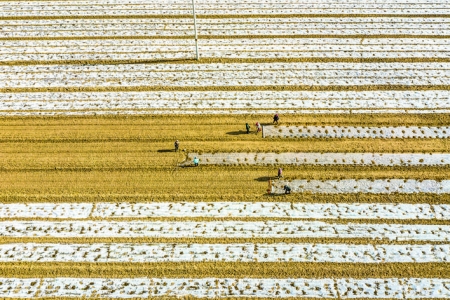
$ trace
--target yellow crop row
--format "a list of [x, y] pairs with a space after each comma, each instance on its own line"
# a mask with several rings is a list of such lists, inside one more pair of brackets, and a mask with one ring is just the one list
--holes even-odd
[[258, 278], [262, 277], [277, 278], [287, 278], [291, 277], [306, 278], [326, 278], [335, 277], [368, 278], [408, 277], [419, 278], [448, 278], [450, 274], [450, 269], [446, 263], [391, 263], [369, 264], [337, 263], [254, 263], [215, 262], [195, 263], [190, 262], [180, 263], [127, 263], [37, 263], [0, 263], [0, 273], [5, 277], [72, 277], [75, 273], [77, 277], [102, 277], [106, 278], [141, 277], [164, 277], [169, 278], [184, 277], [203, 278], [207, 277]]
[[[276, 167], [235, 166], [205, 166], [181, 168], [167, 167], [128, 169], [123, 169], [118, 165], [116, 169], [106, 170], [92, 170], [88, 168], [71, 170], [53, 170], [23, 171], [1, 171], [0, 191], [3, 195], [32, 194], [42, 195], [51, 194], [65, 194], [69, 195], [78, 194], [146, 194], [154, 196], [165, 194], [177, 194], [188, 195], [197, 194], [213, 196], [240, 194], [261, 195], [266, 192], [269, 177], [276, 175]], [[399, 168], [379, 167], [375, 168], [353, 167], [334, 167], [312, 166], [299, 168], [295, 167], [285, 167], [284, 172], [287, 179], [337, 179], [354, 178], [358, 179], [397, 178], [432, 179], [444, 179], [449, 176], [444, 172], [445, 168], [432, 167], [420, 168]]]

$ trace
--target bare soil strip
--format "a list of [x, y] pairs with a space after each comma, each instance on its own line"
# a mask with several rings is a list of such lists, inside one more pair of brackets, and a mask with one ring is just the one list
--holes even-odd
[[265, 125], [263, 129], [263, 137], [304, 138], [450, 138], [450, 127], [420, 127], [416, 126], [384, 127], [369, 127], [337, 126], [270, 126]]
[[11, 244], [0, 244], [0, 262], [78, 262], [103, 263], [132, 262], [141, 263], [164, 262], [305, 262], [358, 263], [445, 263], [450, 261], [450, 245], [366, 245], [332, 244], [287, 244], [283, 243], [269, 244], [254, 244], [250, 243], [230, 244], [178, 244], [112, 243], [81, 244], [17, 243]]
[[[139, 298], [175, 296], [186, 296], [220, 298], [231, 296], [238, 297], [265, 297], [288, 298], [297, 296], [336, 298], [348, 299], [357, 294], [378, 299], [395, 298], [403, 297], [408, 298], [422, 297], [439, 298], [450, 295], [450, 291], [447, 287], [449, 280], [434, 278], [372, 278], [356, 279], [352, 278], [338, 279], [309, 279], [297, 278], [293, 279], [251, 278], [144, 278], [74, 278], [67, 277], [65, 278], [4, 278], [0, 280], [7, 291], [6, 296], [11, 297], [28, 297], [32, 295], [36, 297], [88, 297], [92, 296], [103, 297], [124, 298], [135, 297]], [[419, 284], [423, 289], [415, 289]]]
[[246, 220], [266, 218], [287, 219], [352, 219], [381, 220], [406, 220], [410, 221], [415, 220], [450, 220], [450, 206], [445, 204], [436, 205], [420, 204], [348, 203], [336, 204], [281, 202], [155, 202], [139, 203], [121, 202], [117, 203], [107, 202], [102, 202], [94, 204], [90, 203], [29, 203], [25, 204], [19, 203], [0, 204], [0, 219], [31, 219], [35, 220], [42, 219], [94, 219], [101, 220], [109, 218], [131, 219], [148, 218], [168, 218], [175, 219], [180, 218], [190, 220], [197, 218], [242, 218]]
[[425, 154], [409, 153], [313, 153], [251, 153], [189, 153], [181, 166], [193, 166], [193, 160], [196, 158], [200, 160], [202, 165], [349, 165], [372, 166], [425, 166], [429, 165], [442, 166], [450, 165], [450, 153], [429, 153]]
[[267, 238], [308, 238], [312, 237], [335, 238], [345, 238], [349, 239], [363, 237], [375, 239], [379, 238], [393, 240], [418, 241], [427, 241], [448, 242], [450, 238], [450, 225], [420, 225], [398, 224], [331, 223], [320, 221], [203, 221], [134, 221], [130, 222], [108, 221], [7, 221], [0, 223], [0, 232], [3, 237], [24, 237], [48, 237], [71, 238], [95, 237], [114, 238], [128, 237], [141, 238], [145, 237], [166, 238], [248, 238], [252, 237]]
[[450, 180], [434, 181], [436, 180], [423, 180], [419, 181], [407, 179], [396, 179], [374, 180], [361, 179], [357, 180], [352, 179], [336, 180], [301, 180], [303, 179], [289, 181], [283, 180], [274, 180], [272, 184], [272, 188], [271, 192], [276, 194], [284, 192], [286, 186], [289, 186], [292, 190], [292, 192], [298, 192], [327, 193], [331, 194], [340, 193], [369, 193], [380, 194], [403, 193], [411, 194], [412, 193], [421, 193], [446, 194], [450, 193]]
[[[356, 279], [352, 278], [338, 279], [316, 279], [294, 278], [285, 279], [263, 278], [144, 278], [73, 278], [68, 277], [64, 278], [4, 278], [0, 279], [7, 291], [7, 296], [20, 297], [33, 295], [37, 297], [50, 297], [54, 296], [73, 297], [89, 297], [93, 295], [102, 297], [127, 298], [131, 296], [141, 298], [171, 296], [187, 296], [221, 298], [230, 296], [239, 297], [266, 297], [287, 298], [298, 296], [336, 298], [342, 299], [352, 298], [356, 294], [360, 294], [377, 299], [396, 298], [434, 297], [438, 298], [449, 295], [448, 280], [435, 278], [426, 279], [422, 278], [370, 278]], [[439, 289], [439, 294], [435, 294], [435, 289]], [[422, 285], [420, 289], [416, 288], [418, 284]]]

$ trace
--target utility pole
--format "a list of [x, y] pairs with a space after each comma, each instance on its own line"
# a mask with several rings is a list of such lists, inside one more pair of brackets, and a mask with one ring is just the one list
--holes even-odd
[[196, 19], [195, 4], [195, 0], [192, 0], [193, 14], [194, 24], [195, 38], [196, 56], [196, 60], [199, 60], [198, 45], [198, 39], [197, 30]]

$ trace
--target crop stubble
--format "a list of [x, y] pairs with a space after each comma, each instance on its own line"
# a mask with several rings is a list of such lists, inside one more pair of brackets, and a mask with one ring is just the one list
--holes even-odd
[[[309, 193], [275, 197], [264, 195], [268, 179], [276, 175], [276, 166], [201, 166], [197, 168], [177, 168], [176, 164], [183, 160], [184, 154], [171, 152], [175, 138], [181, 140], [181, 149], [198, 152], [417, 152], [449, 152], [447, 139], [395, 139], [391, 140], [311, 139], [300, 140], [280, 139], [261, 140], [261, 136], [243, 134], [246, 122], [253, 124], [257, 121], [270, 123], [271, 115], [224, 116], [184, 116], [110, 117], [0, 118], [0, 202], [34, 202], [207, 201], [266, 201], [334, 203], [362, 202], [393, 203], [450, 203], [450, 195], [403, 194], [381, 195], [315, 195]], [[422, 264], [404, 263], [363, 264], [311, 263], [146, 263], [137, 265], [132, 263], [34, 263], [0, 263], [0, 273], [6, 277], [53, 277], [66, 276], [119, 278], [148, 276], [181, 277], [270, 277], [275, 278], [298, 277], [310, 278], [345, 277], [362, 278], [373, 277], [380, 278], [397, 277], [450, 278], [448, 263], [426, 263]], [[448, 179], [447, 167], [419, 167], [415, 168], [397, 167], [308, 166], [296, 167], [284, 166], [286, 179], [387, 178]], [[401, 126], [408, 125], [436, 126], [449, 124], [450, 115], [340, 115], [339, 114], [282, 116], [283, 125], [316, 125]], [[448, 90], [449, 86], [385, 86], [352, 87], [274, 86], [249, 87], [237, 86], [222, 88], [209, 87], [185, 88], [149, 87], [78, 88], [3, 88], [0, 92], [47, 91], [178, 90], [309, 90]], [[333, 242], [369, 244], [389, 243], [388, 241], [365, 239], [253, 239], [191, 239], [63, 238], [3, 238], [0, 243], [27, 242], [85, 243], [104, 242], [198, 242], [202, 243], [257, 242]], [[209, 63], [222, 62], [275, 62], [281, 60], [210, 60]], [[2, 17], [3, 20], [56, 19], [52, 17]], [[448, 59], [417, 59], [403, 62], [448, 62]], [[378, 62], [376, 60], [332, 59], [330, 61], [349, 62]], [[286, 62], [322, 62], [317, 59], [286, 60]], [[446, 221], [433, 222], [415, 221], [419, 224], [450, 224]], [[135, 18], [138, 16], [105, 16], [104, 18]], [[157, 63], [196, 63], [190, 62], [158, 61]], [[316, 36], [290, 36], [290, 38], [312, 38]], [[223, 18], [227, 16], [212, 15], [204, 18]], [[23, 65], [21, 61], [0, 64]], [[98, 61], [95, 63], [121, 63], [112, 61]], [[204, 36], [201, 38], [219, 38], [216, 36]], [[77, 19], [80, 17], [63, 17], [67, 19]], [[311, 18], [323, 15], [306, 15]], [[362, 18], [373, 15], [357, 15]], [[407, 18], [421, 15], [406, 15]], [[242, 16], [250, 19], [256, 16]]]

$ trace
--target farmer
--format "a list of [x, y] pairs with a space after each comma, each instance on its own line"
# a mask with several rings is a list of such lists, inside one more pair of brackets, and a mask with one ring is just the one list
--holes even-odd
[[256, 134], [258, 134], [258, 132], [262, 131], [262, 130], [261, 126], [259, 122], [256, 122], [255, 127], [256, 125]]
[[177, 152], [179, 148], [179, 142], [177, 139], [174, 143], [175, 152]]
[[195, 156], [193, 160], [194, 166], [198, 166], [199, 163], [199, 159], [196, 157]]
[[278, 113], [277, 115], [276, 113], [273, 118], [273, 123], [276, 123], [278, 126], [279, 117]]
[[290, 194], [291, 192], [291, 188], [289, 186], [285, 185], [283, 189], [284, 189], [285, 193], [286, 194]]
[[247, 122], [246, 125], [246, 131], [248, 135], [250, 132], [250, 128], [251, 128], [249, 124]]
[[284, 177], [283, 176], [282, 168], [279, 168], [278, 171], [278, 178]]

